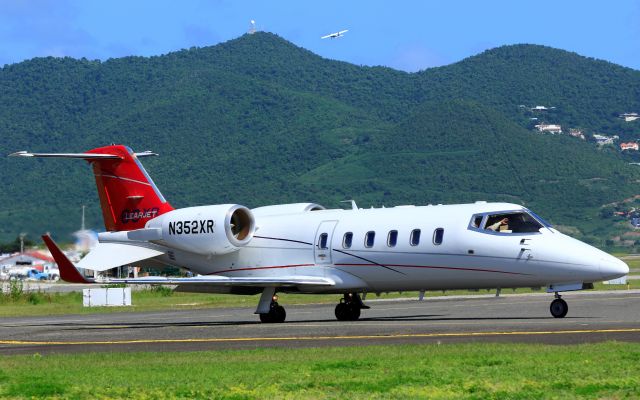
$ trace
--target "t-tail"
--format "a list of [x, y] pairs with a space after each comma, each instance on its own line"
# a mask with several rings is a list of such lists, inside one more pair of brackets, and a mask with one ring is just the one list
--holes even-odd
[[129, 147], [121, 145], [111, 145], [90, 150], [85, 153], [32, 153], [24, 151], [11, 154], [11, 156], [37, 157], [75, 158], [87, 160], [92, 166], [102, 210], [105, 227], [109, 231], [126, 231], [144, 228], [147, 221], [174, 209], [165, 199], [139, 161], [141, 157], [158, 155], [151, 152], [134, 153]]

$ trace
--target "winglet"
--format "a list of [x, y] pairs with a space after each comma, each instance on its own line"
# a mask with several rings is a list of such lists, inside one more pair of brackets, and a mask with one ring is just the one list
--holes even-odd
[[70, 283], [93, 283], [93, 281], [87, 279], [80, 274], [73, 264], [59, 248], [49, 235], [43, 235], [42, 238], [51, 253], [59, 268], [61, 279]]

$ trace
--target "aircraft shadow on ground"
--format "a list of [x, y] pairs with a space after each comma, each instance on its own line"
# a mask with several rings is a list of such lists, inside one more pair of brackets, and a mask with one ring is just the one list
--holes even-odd
[[[21, 327], [58, 327], [68, 331], [95, 330], [122, 329], [154, 329], [172, 327], [199, 327], [265, 325], [256, 318], [256, 320], [248, 321], [200, 321], [178, 322], [119, 322], [71, 323], [61, 322], [63, 323], [32, 324], [18, 325]], [[454, 317], [438, 314], [419, 314], [417, 315], [410, 315], [379, 317], [360, 318], [359, 321], [348, 321], [340, 322], [346, 325], [356, 325], [360, 322], [421, 321], [429, 322], [446, 321], [523, 321], [552, 320], [552, 317], [524, 317], [520, 316], [516, 317]], [[269, 326], [282, 326], [313, 323], [332, 323], [339, 322], [334, 319], [307, 319], [299, 320], [287, 321], [281, 324], [269, 324]], [[584, 317], [577, 316], [564, 318], [565, 321], [588, 319], [594, 319], [594, 317]], [[5, 327], [19, 327], [15, 325]]]

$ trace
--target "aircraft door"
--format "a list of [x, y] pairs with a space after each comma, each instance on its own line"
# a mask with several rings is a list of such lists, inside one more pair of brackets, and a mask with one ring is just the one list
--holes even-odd
[[332, 241], [333, 233], [338, 221], [335, 220], [331, 221], [324, 221], [320, 223], [315, 236], [314, 252], [315, 265], [327, 265], [332, 263]]

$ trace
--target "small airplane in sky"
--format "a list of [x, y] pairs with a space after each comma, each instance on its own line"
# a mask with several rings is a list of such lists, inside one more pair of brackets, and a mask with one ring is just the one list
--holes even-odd
[[[22, 157], [51, 157], [83, 159], [92, 166], [107, 232], [98, 234], [98, 244], [75, 266], [47, 234], [42, 237], [57, 263], [63, 280], [74, 283], [174, 284], [179, 291], [248, 295], [262, 293], [256, 311], [262, 322], [284, 322], [286, 311], [277, 301], [276, 292], [340, 294], [342, 298], [334, 309], [337, 320], [358, 320], [367, 294], [394, 291], [419, 291], [422, 299], [426, 290], [543, 287], [556, 295], [549, 308], [554, 317], [563, 318], [569, 309], [560, 292], [594, 288], [592, 283], [625, 276], [630, 270], [624, 262], [598, 249], [561, 233], [527, 208], [515, 204], [478, 202], [469, 204], [414, 206], [360, 209], [353, 200], [351, 209], [329, 209], [314, 203], [279, 204], [251, 209], [238, 204], [222, 204], [174, 209], [161, 193], [140, 163], [139, 158], [158, 155], [149, 151], [138, 153], [123, 145], [111, 145], [79, 153], [32, 153], [23, 151], [10, 155]], [[100, 280], [85, 277], [77, 268], [101, 271], [129, 265], [182, 267], [200, 275], [183, 278], [148, 277]]]
[[326, 35], [321, 37], [321, 39], [325, 39], [329, 38], [332, 39], [341, 37], [349, 30], [344, 30], [337, 32]]

